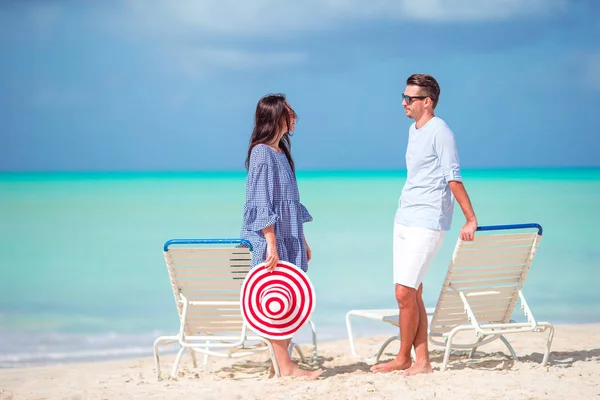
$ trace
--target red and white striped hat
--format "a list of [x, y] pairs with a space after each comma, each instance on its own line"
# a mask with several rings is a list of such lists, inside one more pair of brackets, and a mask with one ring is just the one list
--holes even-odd
[[241, 313], [247, 325], [258, 334], [269, 339], [282, 340], [291, 338], [303, 325], [309, 318], [315, 307], [315, 294], [313, 285], [306, 274], [299, 268], [290, 262], [280, 261], [271, 273], [264, 267], [265, 263], [260, 264], [250, 270], [245, 279], [241, 289], [240, 298]]

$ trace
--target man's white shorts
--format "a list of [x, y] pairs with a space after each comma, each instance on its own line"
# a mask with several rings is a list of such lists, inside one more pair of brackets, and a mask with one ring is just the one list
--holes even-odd
[[408, 227], [394, 222], [393, 247], [393, 277], [394, 283], [413, 288], [418, 289], [433, 259], [443, 243], [445, 231], [441, 230], [435, 230], [419, 227]]

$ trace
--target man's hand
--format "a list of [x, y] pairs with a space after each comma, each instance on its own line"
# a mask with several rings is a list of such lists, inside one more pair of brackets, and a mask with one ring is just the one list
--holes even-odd
[[460, 239], [464, 241], [470, 241], [474, 240], [474, 235], [477, 228], [477, 221], [475, 220], [470, 220], [472, 221], [467, 221], [460, 231]]
[[471, 241], [474, 239], [474, 235], [477, 228], [477, 221], [470, 199], [462, 182], [458, 181], [450, 181], [449, 186], [453, 194], [460, 206], [467, 221], [460, 231], [460, 239], [466, 241]]

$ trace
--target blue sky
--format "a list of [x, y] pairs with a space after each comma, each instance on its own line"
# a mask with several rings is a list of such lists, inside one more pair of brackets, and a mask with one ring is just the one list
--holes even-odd
[[441, 84], [441, 99], [436, 111], [454, 130], [463, 168], [600, 166], [600, 23], [600, 4], [593, 0], [307, 0], [295, 2], [264, 0], [142, 1], [0, 1], [0, 171], [242, 170], [257, 100], [268, 92], [284, 92], [300, 117], [291, 147], [299, 170], [402, 169], [409, 122], [400, 105], [405, 80], [411, 73], [431, 73]]

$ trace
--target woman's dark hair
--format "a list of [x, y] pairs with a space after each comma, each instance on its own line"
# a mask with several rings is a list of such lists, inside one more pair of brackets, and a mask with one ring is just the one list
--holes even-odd
[[286, 124], [287, 129], [280, 141], [280, 148], [284, 153], [294, 173], [295, 169], [294, 162], [291, 155], [291, 146], [289, 129], [292, 117], [297, 118], [297, 115], [287, 102], [284, 94], [268, 94], [260, 99], [256, 108], [254, 128], [251, 135], [247, 157], [245, 161], [246, 170], [248, 170], [250, 157], [253, 148], [259, 144], [267, 144], [273, 141], [278, 135], [280, 131], [282, 122]]

